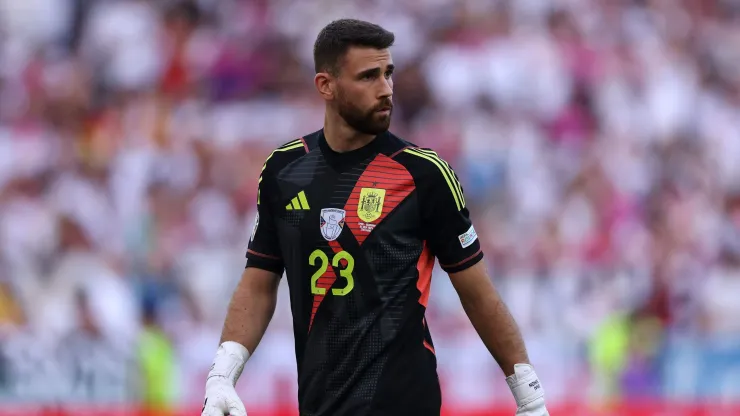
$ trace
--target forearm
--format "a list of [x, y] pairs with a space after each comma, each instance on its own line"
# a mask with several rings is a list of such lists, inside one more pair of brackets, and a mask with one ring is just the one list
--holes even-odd
[[449, 274], [452, 282], [459, 295], [462, 304], [470, 320], [484, 343], [505, 374], [507, 382], [517, 403], [517, 416], [548, 416], [544, 400], [544, 392], [534, 369], [530, 364], [523, 339], [515, 321], [489, 278], [483, 262], [479, 262], [473, 266], [458, 273]]
[[246, 268], [230, 302], [219, 347], [207, 377], [206, 386], [206, 398], [201, 411], [201, 415], [221, 415], [246, 416], [246, 411], [234, 388], [247, 361], [258, 345], [274, 313], [280, 276], [271, 272], [250, 267]]
[[528, 364], [529, 360], [523, 339], [516, 323], [502, 299], [498, 296], [479, 297], [463, 302], [463, 306], [473, 325], [484, 343], [507, 377], [514, 373], [514, 365], [518, 363]]
[[246, 268], [244, 273], [231, 298], [221, 337], [221, 343], [228, 341], [234, 341], [246, 347], [249, 352], [253, 353], [263, 336], [274, 313], [277, 301], [277, 289], [279, 282], [279, 276], [267, 271], [254, 268]]
[[514, 374], [514, 364], [529, 364], [529, 360], [524, 342], [518, 327], [508, 308], [491, 282], [485, 269], [484, 263], [480, 262], [466, 271], [449, 275], [457, 290], [463, 307], [471, 322], [486, 346], [503, 371], [508, 376]]

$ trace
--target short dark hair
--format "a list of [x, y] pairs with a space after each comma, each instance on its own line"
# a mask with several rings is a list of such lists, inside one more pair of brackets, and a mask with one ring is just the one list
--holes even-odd
[[314, 61], [316, 73], [329, 72], [335, 75], [339, 72], [340, 63], [350, 48], [354, 46], [384, 49], [391, 47], [395, 40], [395, 34], [377, 25], [369, 22], [353, 19], [340, 19], [330, 23], [321, 30], [314, 44]]

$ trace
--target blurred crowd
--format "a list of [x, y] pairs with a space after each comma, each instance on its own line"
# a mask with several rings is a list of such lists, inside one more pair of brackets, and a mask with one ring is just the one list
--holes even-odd
[[[411, 142], [436, 149], [460, 175], [491, 274], [518, 321], [551, 401], [712, 396], [740, 399], [740, 135], [740, 2], [728, 0], [514, 0], [198, 0], [0, 0], [0, 401], [196, 403], [202, 401], [204, 380], [216, 348], [230, 295], [244, 267], [246, 243], [254, 221], [258, 172], [271, 149], [321, 127], [324, 107], [313, 88], [312, 43], [321, 27], [335, 18], [357, 17], [376, 22], [397, 33], [393, 131]], [[446, 404], [457, 406], [483, 406], [511, 401], [502, 375], [467, 320], [446, 274], [436, 269], [428, 312]], [[238, 385], [247, 407], [296, 402], [295, 370], [289, 300], [283, 283], [276, 317]], [[710, 371], [712, 383], [702, 382], [703, 372]]]

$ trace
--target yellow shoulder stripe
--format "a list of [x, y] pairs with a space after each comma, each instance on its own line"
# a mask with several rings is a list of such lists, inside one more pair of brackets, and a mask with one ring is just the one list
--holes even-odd
[[441, 172], [454, 198], [458, 211], [462, 210], [465, 206], [464, 200], [459, 183], [455, 175], [446, 163], [435, 154], [433, 155], [424, 152], [417, 149], [410, 148], [404, 150], [404, 152], [423, 158], [433, 163]]
[[[293, 150], [299, 148], [303, 148], [304, 146], [302, 140], [298, 139], [286, 144], [272, 151], [265, 161], [261, 170], [261, 172], [265, 172], [264, 171], [268, 162], [276, 152], [281, 152]], [[260, 190], [258, 186], [258, 196], [257, 203], [259, 206], [260, 200]], [[258, 184], [262, 182], [262, 174], [260, 174]]]
[[444, 168], [446, 168], [449, 175], [452, 180], [453, 184], [456, 188], [461, 201], [463, 208], [466, 205], [461, 185], [458, 178], [453, 170], [450, 166], [448, 162], [441, 158], [435, 151], [428, 149], [424, 149], [418, 148], [417, 150], [430, 156], [434, 158], [441, 163]]
[[277, 148], [280, 149], [287, 148], [287, 147], [296, 145], [297, 144], [302, 144], [302, 142], [300, 139], [296, 139], [283, 145]]
[[263, 172], [265, 168], [267, 163], [275, 153], [276, 152], [281, 152], [288, 151], [303, 147], [303, 143], [299, 140], [297, 140], [296, 143], [291, 142], [283, 146], [272, 151], [265, 161], [262, 168]]

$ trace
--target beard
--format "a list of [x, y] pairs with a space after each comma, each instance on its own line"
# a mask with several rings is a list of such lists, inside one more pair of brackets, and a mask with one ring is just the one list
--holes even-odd
[[[377, 135], [385, 132], [389, 129], [393, 110], [391, 100], [386, 100], [369, 110], [363, 110], [347, 99], [344, 95], [340, 95], [337, 111], [347, 124], [359, 133], [371, 135]], [[387, 114], [378, 113], [379, 108], [391, 106], [391, 111]]]

